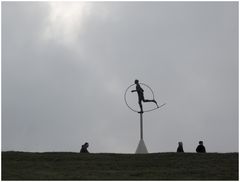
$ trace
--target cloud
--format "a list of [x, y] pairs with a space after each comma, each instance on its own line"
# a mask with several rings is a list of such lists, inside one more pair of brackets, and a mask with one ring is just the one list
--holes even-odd
[[54, 41], [62, 44], [66, 44], [68, 46], [74, 46], [70, 44], [74, 44], [76, 40], [81, 32], [81, 29], [87, 16], [91, 13], [91, 7], [90, 3], [82, 2], [72, 2], [68, 3], [62, 2], [50, 2], [49, 5], [50, 7], [46, 25], [43, 35], [46, 40], [50, 41]]
[[[194, 152], [199, 139], [204, 141], [208, 151], [215, 152], [238, 151], [238, 66], [238, 40], [237, 3], [204, 3], [131, 2], [75, 2], [71, 3], [51, 2], [32, 3], [28, 2], [4, 2], [2, 14], [2, 114], [2, 150], [49, 151], [79, 151], [81, 144], [88, 140], [91, 152], [134, 152], [137, 146], [139, 137], [139, 116], [128, 109], [125, 105], [123, 97], [126, 88], [133, 83], [136, 78], [150, 86], [154, 91], [156, 100], [160, 103], [168, 102], [166, 107], [151, 113], [144, 114], [144, 134], [145, 142], [149, 150], [154, 152], [175, 151], [179, 140], [183, 141], [185, 151]], [[135, 95], [129, 93], [132, 98], [136, 99]], [[146, 87], [146, 98], [149, 92]]]

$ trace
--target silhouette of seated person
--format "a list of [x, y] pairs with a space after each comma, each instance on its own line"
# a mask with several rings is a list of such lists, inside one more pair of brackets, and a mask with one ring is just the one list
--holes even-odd
[[182, 142], [178, 142], [178, 146], [177, 151], [179, 153], [184, 153], [183, 147], [183, 143]]
[[156, 101], [154, 100], [148, 100], [144, 98], [144, 91], [141, 87], [139, 83], [139, 80], [135, 80], [136, 88], [136, 90], [132, 90], [131, 92], [137, 92], [138, 96], [138, 101], [140, 108], [140, 112], [138, 113], [143, 113], [142, 102], [154, 102], [157, 106], [158, 107], [159, 107]]
[[199, 141], [199, 145], [197, 146], [196, 151], [198, 153], [206, 153], [206, 150], [203, 144], [203, 141]]
[[82, 147], [80, 151], [80, 153], [89, 153], [87, 149], [89, 146], [90, 145], [86, 142], [83, 146], [82, 144]]

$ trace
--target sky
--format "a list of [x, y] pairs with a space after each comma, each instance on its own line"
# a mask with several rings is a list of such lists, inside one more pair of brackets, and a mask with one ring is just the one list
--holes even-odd
[[[185, 152], [194, 152], [201, 139], [204, 143], [207, 152], [238, 152], [238, 14], [238, 2], [2, 2], [2, 145], [2, 151], [9, 151], [50, 152], [54, 151], [71, 152], [78, 152], [85, 142], [89, 143], [88, 150], [92, 153], [135, 153], [140, 138], [139, 123], [139, 114], [130, 110], [124, 102], [124, 95], [127, 88], [137, 79], [142, 83], [146, 84], [154, 91], [154, 97], [159, 104], [167, 103], [163, 108], [150, 112], [143, 113], [144, 139], [147, 148], [150, 153], [162, 152], [175, 152], [178, 144], [181, 140]], [[132, 86], [126, 93], [129, 105], [138, 111], [137, 93], [131, 93]], [[153, 99], [150, 90], [142, 84], [146, 99]], [[144, 110], [155, 108], [154, 103], [143, 103]]]

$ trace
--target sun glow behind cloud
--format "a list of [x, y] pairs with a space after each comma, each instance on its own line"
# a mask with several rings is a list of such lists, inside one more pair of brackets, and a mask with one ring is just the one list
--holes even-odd
[[46, 40], [56, 41], [63, 44], [68, 45], [74, 44], [80, 33], [87, 15], [88, 17], [91, 11], [91, 3], [87, 2], [50, 2], [49, 4], [50, 8], [50, 11], [49, 16], [47, 21], [47, 25], [44, 34], [45, 41]]
[[122, 95], [121, 88], [119, 84], [120, 80], [115, 76], [113, 79], [113, 75], [109, 76], [110, 72], [112, 75], [111, 67], [102, 61], [101, 56], [97, 59], [93, 59], [92, 55], [88, 54], [85, 48], [86, 44], [84, 44], [84, 41], [81, 37], [88, 28], [89, 24], [91, 20], [105, 23], [110, 18], [108, 15], [108, 9], [105, 7], [99, 6], [99, 4], [95, 4], [90, 2], [49, 2], [49, 14], [47, 20], [47, 25], [44, 32], [44, 39], [47, 43], [50, 42], [54, 42], [54, 44], [61, 45], [67, 49], [71, 49], [72, 53], [79, 57], [77, 63], [89, 70], [89, 73], [96, 74], [98, 80], [105, 80], [103, 84], [105, 89], [108, 94], [115, 95]]

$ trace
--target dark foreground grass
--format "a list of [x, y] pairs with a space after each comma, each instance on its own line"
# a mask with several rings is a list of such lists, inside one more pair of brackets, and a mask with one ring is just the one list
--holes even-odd
[[177, 153], [136, 154], [90, 154], [68, 153], [63, 152], [41, 153], [11, 152], [2, 152], [2, 180], [238, 180], [238, 153], [227, 153], [223, 154], [213, 153], [204, 154], [188, 153], [181, 154]]

